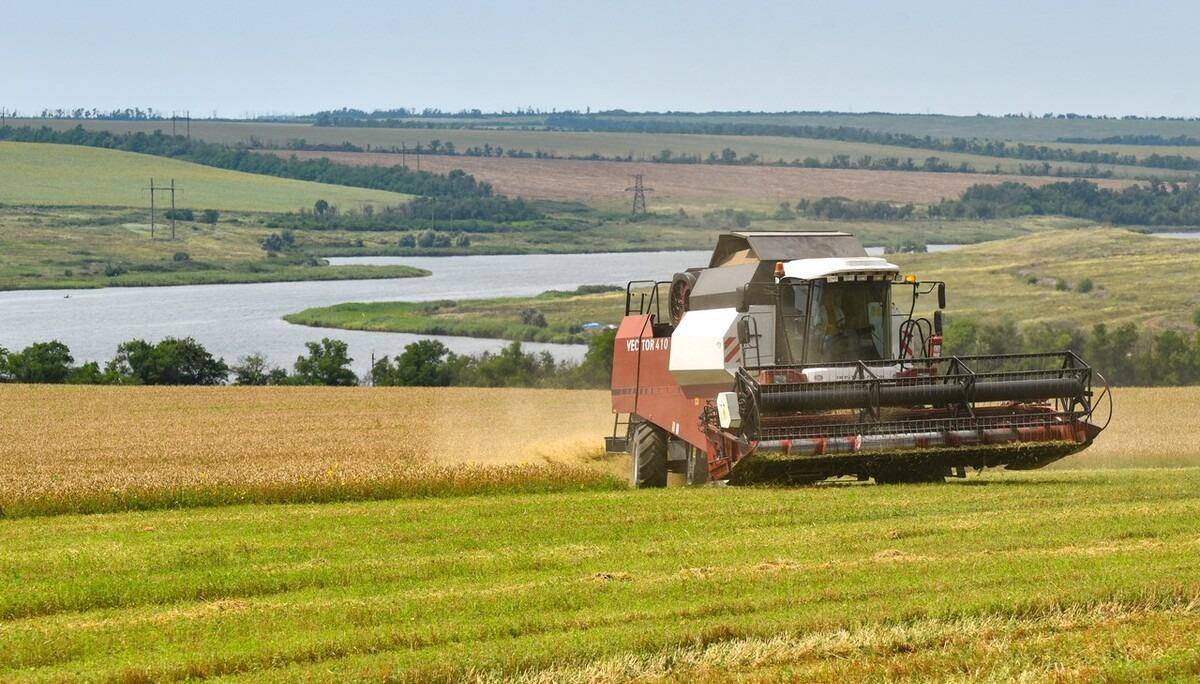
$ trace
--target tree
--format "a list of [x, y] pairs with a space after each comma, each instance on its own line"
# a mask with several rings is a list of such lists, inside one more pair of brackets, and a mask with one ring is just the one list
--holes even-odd
[[21, 352], [8, 354], [6, 363], [8, 374], [14, 381], [22, 383], [63, 383], [71, 372], [71, 366], [74, 360], [67, 346], [56, 340], [31, 344]]
[[328, 211], [330, 206], [326, 200], [322, 199], [318, 199], [314, 205], [313, 211], [316, 216], [320, 218], [324, 217]]
[[406, 346], [402, 354], [397, 357], [393, 366], [386, 356], [376, 362], [372, 370], [372, 380], [375, 385], [382, 386], [448, 386], [451, 380], [450, 369], [447, 359], [453, 356], [442, 343], [434, 340], [420, 340]]
[[217, 210], [211, 209], [207, 209], [202, 212], [200, 220], [201, 222], [209, 224], [215, 224], [218, 222], [220, 214]]
[[302, 384], [319, 385], [351, 386], [357, 384], [357, 378], [349, 367], [352, 360], [348, 355], [348, 346], [344, 341], [324, 337], [320, 342], [309, 342], [305, 344], [309, 355], [298, 357], [295, 364], [296, 377]]
[[253, 353], [240, 358], [237, 363], [230, 369], [234, 376], [233, 385], [257, 385], [282, 384], [286, 379], [286, 372], [277, 367], [271, 366], [265, 356], [260, 353]]
[[201, 344], [191, 337], [181, 339], [168, 337], [156, 344], [151, 344], [143, 340], [132, 340], [118, 345], [117, 354], [107, 370], [116, 374], [129, 376], [142, 384], [151, 385], [222, 385], [227, 379], [229, 369], [223, 360], [214, 358]]

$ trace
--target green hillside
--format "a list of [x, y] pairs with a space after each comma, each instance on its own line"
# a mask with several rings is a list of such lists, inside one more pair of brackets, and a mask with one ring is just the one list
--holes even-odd
[[[1194, 311], [1200, 304], [1200, 240], [1170, 239], [1115, 229], [1096, 229], [1047, 231], [1015, 239], [984, 243], [952, 251], [925, 255], [893, 255], [889, 258], [922, 279], [946, 280], [949, 292], [948, 314], [989, 322], [1004, 318], [1020, 323], [1066, 323], [1087, 328], [1096, 323], [1115, 325], [1131, 321], [1157, 328], [1191, 329]], [[1080, 292], [1079, 284], [1087, 278], [1094, 284], [1090, 292]]]
[[[149, 204], [148, 186], [151, 178], [157, 183], [168, 183], [173, 178], [177, 185], [176, 204], [181, 208], [256, 211], [291, 211], [312, 206], [319, 198], [345, 209], [374, 205], [399, 204], [411, 198], [407, 195], [371, 190], [292, 180], [225, 170], [159, 157], [105, 149], [53, 144], [0, 142], [0, 204], [77, 206], [142, 207]], [[162, 195], [158, 200], [169, 202], [168, 196]]]

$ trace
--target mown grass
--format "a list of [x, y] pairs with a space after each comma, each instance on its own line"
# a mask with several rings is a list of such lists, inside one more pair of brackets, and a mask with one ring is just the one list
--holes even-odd
[[[369, 205], [397, 205], [411, 196], [381, 191], [293, 180], [225, 170], [156, 156], [81, 146], [32, 143], [0, 142], [0, 203], [134, 207], [149, 207], [149, 184], [151, 177], [158, 184], [176, 181], [176, 206], [180, 208], [255, 211], [293, 211], [310, 207], [321, 198], [346, 210]], [[158, 207], [169, 206], [169, 196], [159, 194]]]
[[1200, 511], [1200, 469], [1189, 470], [1004, 474], [943, 486], [852, 486], [791, 489], [720, 488], [486, 496], [325, 505], [258, 506], [0, 521], [0, 678], [136, 681], [220, 677], [253, 681], [383, 679], [394, 681], [579, 681], [771, 679], [1100, 679], [1191, 678], [1200, 674], [1200, 580], [1194, 572], [1200, 542], [1194, 522]]
[[[284, 316], [287, 322], [317, 327], [438, 335], [448, 335], [559, 343], [585, 343], [590, 335], [580, 328], [585, 323], [617, 324], [624, 310], [624, 292], [582, 293], [553, 291], [530, 297], [512, 297], [455, 301], [346, 303], [325, 307], [315, 307]], [[522, 312], [532, 309], [544, 315], [545, 326], [522, 322]]]

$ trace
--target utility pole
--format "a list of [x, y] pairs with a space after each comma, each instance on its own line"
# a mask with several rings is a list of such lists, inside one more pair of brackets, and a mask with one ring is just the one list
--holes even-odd
[[653, 192], [653, 188], [648, 188], [644, 187], [643, 178], [643, 174], [633, 174], [634, 183], [632, 187], [626, 188], [625, 192], [633, 192], [633, 197], [631, 215], [645, 214], [647, 213], [645, 192]]
[[186, 131], [187, 139], [190, 140], [190, 109], [186, 113]]
[[171, 238], [173, 241], [176, 237], [176, 202], [175, 200], [176, 188], [174, 179], [171, 179], [170, 186], [156, 186], [152, 177], [148, 189], [150, 193], [150, 229], [152, 241], [156, 235], [156, 194], [159, 192], [170, 192], [171, 201], [171, 209], [169, 215], [171, 226]]
[[150, 180], [150, 200], [151, 238], [154, 239], [155, 235], [155, 187], [153, 177]]

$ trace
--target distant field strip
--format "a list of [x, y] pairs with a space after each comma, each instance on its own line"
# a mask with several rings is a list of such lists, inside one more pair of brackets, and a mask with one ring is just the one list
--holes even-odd
[[[993, 184], [1010, 181], [1041, 185], [1060, 179], [1002, 175], [799, 168], [694, 164], [669, 164], [423, 155], [420, 169], [443, 174], [457, 168], [493, 184], [500, 193], [528, 198], [588, 201], [616, 201], [628, 199], [632, 174], [643, 174], [646, 186], [654, 188], [651, 201], [658, 204], [752, 200], [777, 202], [833, 196], [902, 202], [928, 203], [959, 196], [966, 188], [976, 184]], [[339, 163], [389, 166], [401, 163], [402, 155], [385, 153], [303, 152], [280, 151], [280, 157], [295, 154], [302, 159], [327, 157]], [[1128, 186], [1132, 181], [1100, 180], [1099, 185], [1116, 188]], [[407, 155], [408, 166], [415, 167], [415, 156]]]
[[[154, 156], [105, 149], [56, 144], [0, 142], [0, 204], [33, 205], [76, 205], [116, 207], [129, 206], [148, 207], [150, 201], [148, 187], [152, 177], [157, 184], [167, 184], [174, 178], [177, 187], [176, 204], [179, 208], [260, 211], [292, 211], [310, 207], [320, 198], [346, 209], [367, 205], [396, 205], [408, 200], [409, 196], [395, 193], [278, 178], [226, 170]], [[159, 208], [169, 207], [169, 195], [159, 194], [157, 200]]]
[[[9, 516], [240, 503], [372, 499], [431, 494], [612, 486], [609, 474], [625, 471], [620, 463], [597, 460], [604, 436], [613, 429], [607, 391], [452, 388], [448, 389], [275, 387], [171, 388], [40, 386], [0, 385], [0, 508]], [[1091, 448], [1060, 463], [1063, 468], [1200, 466], [1200, 388], [1118, 389], [1114, 424]]]
[[[649, 133], [590, 132], [500, 129], [375, 128], [357, 127], [318, 127], [305, 124], [197, 121], [192, 124], [192, 137], [215, 142], [248, 144], [252, 139], [263, 145], [286, 147], [291, 140], [304, 140], [308, 144], [338, 145], [347, 142], [362, 147], [368, 146], [387, 149], [404, 145], [411, 149], [418, 143], [427, 146], [432, 139], [452, 143], [461, 151], [471, 147], [488, 145], [534, 153], [539, 150], [563, 157], [597, 154], [610, 157], [631, 155], [635, 160], [649, 158], [668, 148], [675, 154], [709, 155], [730, 147], [742, 158], [754, 153], [767, 162], [800, 160], [812, 156], [826, 163], [832, 156], [843, 154], [855, 159], [862, 157], [912, 159], [919, 164], [932, 155], [955, 165], [966, 162], [977, 171], [990, 171], [998, 165], [1003, 173], [1017, 173], [1026, 160], [866, 143], [795, 137]], [[171, 121], [128, 121], [14, 120], [16, 125], [49, 126], [60, 130], [80, 125], [92, 130], [106, 130], [118, 133], [134, 131], [171, 131]], [[1165, 169], [1147, 169], [1130, 166], [1099, 165], [1100, 169], [1111, 170], [1117, 177], [1144, 178], [1152, 175], [1164, 178], [1190, 175]], [[1053, 166], [1078, 171], [1087, 170], [1088, 164], [1056, 161]]]
[[1200, 469], [1010, 474], [943, 486], [726, 488], [520, 494], [320, 505], [253, 506], [0, 521], [0, 679], [146, 681], [219, 678], [238, 681], [549, 682], [848, 680], [1141, 681], [1156, 679], [1194, 680], [1200, 673], [1200, 530]]

